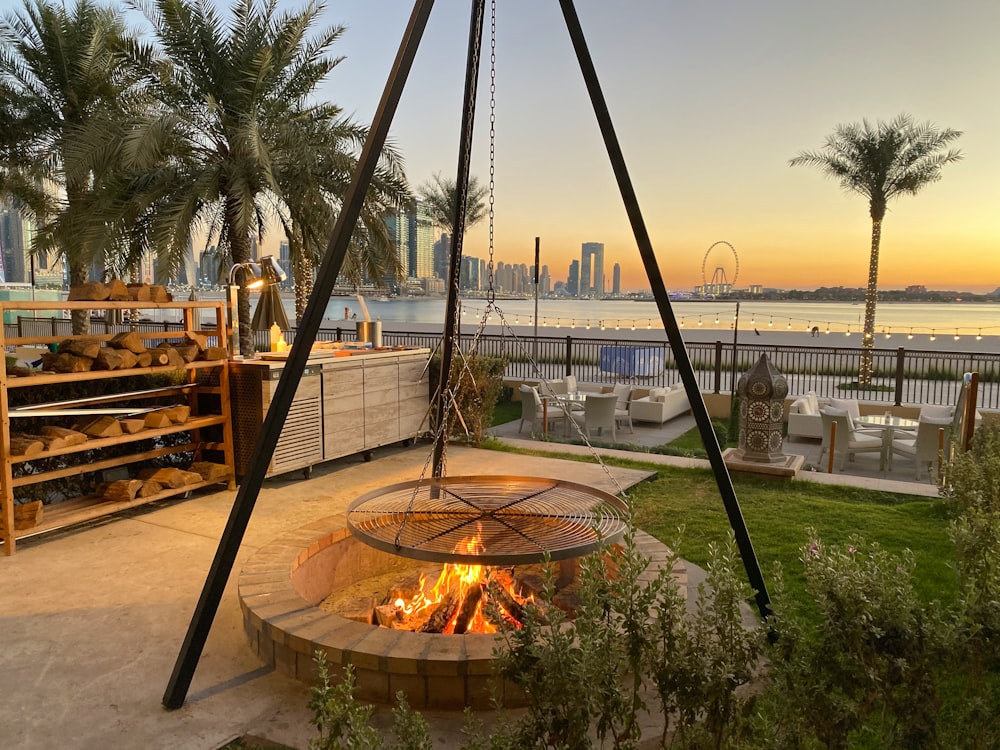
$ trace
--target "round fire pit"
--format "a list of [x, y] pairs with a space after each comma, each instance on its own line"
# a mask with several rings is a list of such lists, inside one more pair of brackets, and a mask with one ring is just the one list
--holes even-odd
[[[261, 659], [279, 672], [315, 685], [314, 651], [324, 651], [332, 673], [338, 675], [343, 665], [353, 664], [356, 675], [356, 696], [364, 701], [392, 703], [401, 689], [413, 707], [443, 709], [488, 708], [491, 704], [493, 650], [498, 636], [473, 633], [446, 635], [395, 630], [355, 621], [319, 608], [318, 604], [333, 592], [367, 578], [382, 575], [400, 567], [401, 557], [363, 543], [351, 534], [342, 514], [313, 522], [272, 542], [250, 557], [240, 574], [238, 588], [245, 629], [251, 645]], [[642, 531], [636, 533], [638, 548], [650, 560], [647, 575], [656, 575], [668, 560], [668, 548]], [[502, 692], [506, 706], [523, 704], [514, 686], [505, 685]], [[679, 563], [673, 574], [681, 586], [686, 582], [686, 573]]]

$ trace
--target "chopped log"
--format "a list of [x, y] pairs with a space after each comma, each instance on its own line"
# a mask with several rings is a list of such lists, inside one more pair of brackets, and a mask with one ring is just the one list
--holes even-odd
[[65, 442], [65, 446], [72, 446], [81, 444], [87, 441], [87, 435], [78, 431], [66, 428], [54, 426], [46, 426], [41, 428], [42, 436], [57, 437], [62, 438]]
[[168, 467], [157, 469], [151, 468], [140, 471], [139, 478], [146, 481], [153, 481], [170, 488], [174, 489], [203, 482], [201, 475], [190, 471], [186, 471], [176, 468]]
[[142, 486], [138, 493], [138, 497], [142, 498], [151, 497], [164, 491], [164, 487], [159, 483], [155, 481], [148, 480], [143, 482]]
[[127, 287], [129, 299], [134, 301], [147, 302], [151, 300], [150, 288], [147, 284], [129, 283]]
[[[152, 366], [153, 360], [153, 353], [147, 351], [136, 354], [137, 359], [136, 366], [139, 367], [148, 367]], [[164, 354], [164, 359], [166, 358]]]
[[146, 414], [144, 418], [144, 424], [146, 428], [157, 429], [170, 426], [172, 423], [169, 417], [160, 411], [154, 411]]
[[8, 364], [6, 367], [6, 373], [8, 377], [29, 377], [37, 374], [36, 370], [18, 365], [12, 365]]
[[228, 465], [205, 461], [199, 461], [191, 463], [190, 470], [201, 476], [203, 480], [213, 483], [227, 483], [232, 476], [232, 470]]
[[93, 359], [97, 357], [101, 349], [101, 340], [93, 338], [80, 338], [78, 339], [66, 339], [59, 344], [58, 353], [67, 353], [78, 356]]
[[195, 344], [184, 345], [186, 344], [176, 344], [173, 348], [182, 358], [185, 363], [193, 362], [198, 356], [200, 352], [198, 346]]
[[147, 350], [140, 335], [135, 330], [118, 334], [108, 341], [108, 345], [116, 349], [125, 349], [137, 354], [141, 354]]
[[127, 480], [117, 480], [109, 483], [101, 496], [105, 500], [122, 502], [134, 500], [137, 494], [143, 486], [143, 481], [136, 479], [129, 479]]
[[80, 427], [80, 431], [91, 437], [98, 438], [107, 438], [119, 436], [123, 434], [121, 426], [117, 419], [111, 416], [105, 415], [96, 418]]
[[375, 624], [373, 612], [375, 605], [375, 598], [370, 596], [361, 596], [349, 601], [339, 603], [336, 610], [337, 614], [346, 619], [370, 625]]
[[115, 301], [124, 301], [129, 299], [129, 293], [126, 285], [121, 279], [113, 279], [108, 282], [108, 290], [109, 294], [108, 299]]
[[518, 603], [502, 585], [494, 580], [489, 580], [486, 586], [486, 591], [491, 601], [509, 615], [512, 619], [518, 623], [522, 623], [524, 618], [524, 609], [522, 605]]
[[206, 335], [190, 330], [185, 330], [185, 339], [183, 340], [185, 344], [192, 344], [197, 346], [199, 351], [202, 352], [208, 347], [208, 339]]
[[215, 346], [208, 346], [201, 354], [201, 359], [208, 361], [217, 361], [227, 359], [228, 353], [225, 347]]
[[457, 616], [454, 629], [454, 634], [464, 634], [467, 630], [470, 623], [483, 596], [483, 588], [482, 584], [476, 584], [469, 589], [462, 603]]
[[171, 364], [171, 359], [166, 349], [149, 350], [151, 357], [151, 366], [165, 366]]
[[171, 296], [164, 285], [151, 285], [149, 288], [150, 301], [156, 303], [171, 302]]
[[394, 628], [404, 620], [404, 613], [393, 604], [377, 605], [373, 610], [376, 622], [380, 627]]
[[92, 369], [93, 359], [86, 357], [77, 356], [69, 353], [48, 353], [43, 355], [43, 370], [52, 372], [63, 373], [74, 373], [87, 372]]
[[41, 439], [32, 436], [24, 435], [11, 434], [9, 441], [9, 451], [11, 456], [22, 456], [27, 458], [41, 454], [45, 451], [45, 446]]
[[143, 418], [128, 418], [126, 419], [118, 419], [124, 433], [129, 434], [134, 434], [139, 432], [145, 428], [145, 423]]
[[96, 281], [90, 281], [78, 286], [71, 287], [68, 297], [68, 301], [103, 301], [108, 299], [110, 291], [104, 283]]
[[102, 497], [104, 493], [110, 484], [107, 480], [103, 482], [99, 482], [95, 487], [93, 495], [98, 498]]
[[13, 511], [14, 519], [14, 531], [20, 531], [29, 530], [41, 522], [43, 515], [43, 506], [42, 501], [37, 500], [31, 502], [14, 505]]
[[154, 359], [157, 352], [166, 355], [168, 361], [163, 363], [175, 368], [182, 368], [186, 363], [185, 359], [177, 349], [172, 345], [166, 342], [161, 342], [154, 351]]
[[122, 360], [122, 365], [121, 369], [129, 369], [135, 366], [138, 360], [138, 355], [126, 349], [117, 350]]
[[108, 347], [102, 347], [98, 353], [94, 361], [93, 369], [98, 370], [112, 370], [127, 369], [130, 365], [126, 364], [125, 358], [121, 355], [123, 351], [134, 357], [136, 356], [126, 350], [119, 350]]
[[186, 405], [176, 405], [158, 410], [161, 413], [165, 414], [173, 424], [181, 424], [187, 421], [190, 415], [190, 406]]
[[431, 614], [425, 624], [421, 627], [420, 632], [435, 633], [441, 633], [455, 614], [459, 606], [459, 603], [454, 593], [449, 593], [444, 598], [437, 606]]
[[46, 451], [51, 451], [64, 449], [67, 445], [66, 441], [63, 437], [48, 435], [31, 435], [30, 437], [41, 441], [44, 445]]

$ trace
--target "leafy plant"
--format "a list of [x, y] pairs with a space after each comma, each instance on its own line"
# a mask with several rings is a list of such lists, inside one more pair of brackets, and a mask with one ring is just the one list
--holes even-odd
[[[475, 355], [467, 357], [458, 356], [453, 363], [450, 381], [455, 399], [448, 411], [448, 425], [449, 435], [463, 438], [477, 447], [484, 441], [488, 429], [493, 423], [493, 412], [503, 388], [503, 376], [507, 363], [507, 359], [486, 355]], [[435, 357], [430, 364], [432, 393], [437, 393], [441, 362], [440, 357]]]

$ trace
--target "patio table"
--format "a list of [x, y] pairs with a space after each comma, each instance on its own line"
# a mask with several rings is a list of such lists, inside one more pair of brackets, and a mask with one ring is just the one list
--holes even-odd
[[889, 464], [889, 470], [891, 470], [891, 452], [894, 435], [897, 430], [904, 432], [914, 432], [919, 424], [917, 420], [892, 416], [888, 413], [884, 415], [870, 415], [862, 416], [854, 420], [858, 424], [868, 428], [880, 430], [882, 434], [882, 450], [880, 454], [880, 471], [886, 471], [887, 460]]

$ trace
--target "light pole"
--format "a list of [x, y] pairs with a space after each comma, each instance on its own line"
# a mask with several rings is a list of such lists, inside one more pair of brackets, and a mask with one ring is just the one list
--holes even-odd
[[535, 241], [534, 274], [534, 336], [533, 359], [536, 365], [538, 365], [538, 307], [539, 293], [540, 271], [540, 238], [536, 236]]

